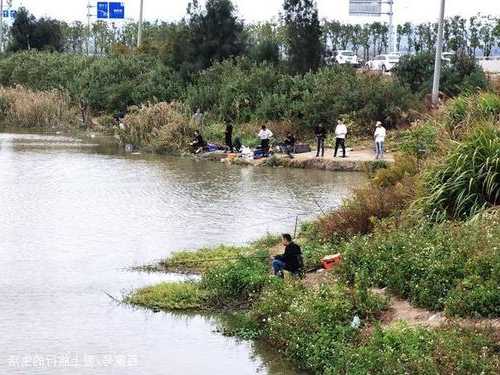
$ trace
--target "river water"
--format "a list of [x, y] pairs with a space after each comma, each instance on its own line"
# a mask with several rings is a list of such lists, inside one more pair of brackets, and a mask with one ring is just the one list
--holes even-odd
[[334, 207], [355, 187], [364, 181], [364, 175], [352, 173], [331, 173], [319, 171], [244, 167], [181, 158], [120, 154], [89, 141], [54, 135], [0, 133], [0, 374], [257, 374], [294, 374], [293, 368], [264, 348], [215, 333], [217, 322], [213, 317], [152, 312], [116, 303], [107, 294], [120, 298], [132, 289], [164, 280], [176, 280], [181, 276], [132, 272], [126, 268], [151, 262], [179, 249], [191, 249], [223, 243], [244, 243], [258, 238], [267, 232], [293, 232], [296, 214], [302, 219], [319, 214], [315, 199], [323, 209]]

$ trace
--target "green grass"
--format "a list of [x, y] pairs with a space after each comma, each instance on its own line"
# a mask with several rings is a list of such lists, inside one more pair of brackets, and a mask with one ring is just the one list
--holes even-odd
[[170, 310], [200, 310], [206, 308], [206, 293], [200, 287], [198, 283], [192, 282], [185, 282], [169, 283], [167, 282], [140, 289], [135, 291], [126, 298], [125, 302], [136, 305], [146, 307], [153, 309]]
[[220, 245], [212, 248], [204, 248], [194, 251], [187, 250], [174, 252], [167, 259], [160, 261], [160, 269], [168, 271], [198, 273], [202, 273], [212, 268], [234, 260], [241, 255], [250, 254], [251, 249], [246, 247], [237, 247]]

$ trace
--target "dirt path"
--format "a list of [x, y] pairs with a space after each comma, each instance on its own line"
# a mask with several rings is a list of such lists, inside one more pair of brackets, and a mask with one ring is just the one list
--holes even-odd
[[[325, 158], [318, 158], [321, 160], [335, 160], [338, 162], [367, 162], [375, 160], [375, 154], [373, 150], [366, 149], [352, 150], [348, 149], [346, 154], [346, 158], [336, 157], [338, 158], [333, 159], [334, 149], [326, 148], [325, 151]], [[310, 160], [316, 159], [316, 151], [306, 153], [298, 154], [294, 155], [295, 159], [299, 161]], [[394, 162], [394, 158], [393, 153], [385, 153], [384, 160], [388, 162]], [[342, 155], [342, 151], [338, 151], [338, 156]]]

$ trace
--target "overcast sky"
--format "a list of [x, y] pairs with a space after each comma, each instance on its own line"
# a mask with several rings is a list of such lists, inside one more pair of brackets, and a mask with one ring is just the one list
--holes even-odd
[[[37, 16], [47, 16], [68, 21], [79, 20], [85, 20], [87, 0], [13, 0], [14, 4], [23, 5]], [[397, 24], [409, 21], [419, 22], [435, 21], [438, 16], [440, 0], [395, 0], [395, 15]], [[241, 17], [249, 22], [270, 20], [277, 17], [281, 9], [283, 0], [233, 0]], [[184, 16], [189, 0], [144, 0], [145, 6], [145, 18], [152, 21], [157, 19], [170, 21], [180, 19]], [[452, 16], [456, 15], [469, 16], [474, 15], [480, 12], [482, 14], [500, 16], [500, 0], [447, 0], [446, 16]], [[334, 19], [353, 22], [363, 22], [374, 20], [374, 18], [348, 17], [348, 6], [349, 0], [317, 0], [320, 18]], [[125, 0], [126, 8], [126, 17], [132, 19], [138, 18], [140, 0]], [[96, 0], [91, 1], [95, 6]], [[200, 0], [202, 4], [206, 0]]]

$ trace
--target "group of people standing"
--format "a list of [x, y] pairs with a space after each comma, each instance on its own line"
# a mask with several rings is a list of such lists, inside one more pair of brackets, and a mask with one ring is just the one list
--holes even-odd
[[[342, 150], [342, 158], [346, 158], [346, 139], [348, 132], [347, 126], [340, 120], [337, 123], [335, 130], [335, 142], [334, 157], [337, 157], [339, 149], [340, 147]], [[376, 154], [376, 159], [382, 159], [384, 156], [384, 146], [386, 134], [386, 130], [380, 121], [377, 121], [374, 135]], [[327, 137], [327, 131], [321, 123], [319, 123], [314, 130], [316, 141], [316, 157], [324, 157], [325, 151], [325, 141]]]

